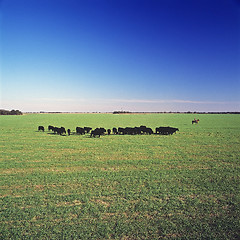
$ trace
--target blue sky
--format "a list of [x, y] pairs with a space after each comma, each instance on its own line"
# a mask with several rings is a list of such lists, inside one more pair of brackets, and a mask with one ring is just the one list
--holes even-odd
[[0, 51], [1, 77], [0, 108], [9, 109], [19, 109], [23, 111], [77, 111], [81, 112], [125, 110], [130, 111], [240, 111], [240, 5], [237, 0], [79, 0], [0, 0]]

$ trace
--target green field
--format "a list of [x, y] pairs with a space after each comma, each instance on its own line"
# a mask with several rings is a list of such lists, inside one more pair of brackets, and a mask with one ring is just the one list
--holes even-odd
[[[240, 163], [240, 115], [204, 114], [200, 115], [186, 114], [128, 114], [124, 115], [106, 114], [30, 114], [19, 116], [0, 116], [0, 171], [1, 175], [0, 204], [1, 208], [0, 219], [0, 239], [192, 239], [238, 239], [240, 232]], [[163, 126], [177, 127], [180, 131], [171, 136], [153, 135], [108, 135], [97, 138], [91, 138], [87, 135], [79, 135], [63, 136], [37, 131], [38, 126], [43, 125], [46, 129], [49, 124], [74, 131], [77, 126], [102, 127], [107, 128], [145, 125], [152, 128]], [[195, 117], [201, 119], [198, 125], [192, 125], [191, 121]]]

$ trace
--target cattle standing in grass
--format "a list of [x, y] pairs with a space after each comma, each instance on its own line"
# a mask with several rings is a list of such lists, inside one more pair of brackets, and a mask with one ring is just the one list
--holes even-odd
[[114, 127], [112, 130], [113, 132], [113, 134], [118, 134], [117, 128]]
[[109, 136], [111, 133], [111, 129], [108, 129], [107, 131]]
[[85, 132], [84, 128], [80, 127], [76, 127], [76, 133], [81, 135], [85, 134]]
[[99, 128], [95, 128], [97, 129], [91, 131], [90, 137], [94, 137], [99, 136], [100, 138], [101, 133]]
[[53, 132], [54, 130], [54, 134], [58, 133], [56, 134], [61, 135], [64, 133], [66, 134], [66, 131], [64, 127], [58, 128], [59, 127], [54, 127]]
[[169, 127], [168, 134], [172, 135], [172, 134], [177, 132], [178, 131], [180, 130], [177, 128], [175, 128]]
[[44, 133], [44, 127], [43, 126], [39, 126], [38, 129], [38, 131], [43, 131]]
[[118, 130], [118, 134], [122, 134], [122, 135], [126, 134], [126, 132], [125, 128], [119, 127]]
[[96, 129], [91, 131], [91, 133], [90, 137], [94, 137], [99, 136], [100, 138], [100, 136], [105, 134], [106, 130], [103, 128], [96, 128]]
[[157, 128], [156, 129], [156, 134], [165, 135], [172, 135], [173, 133], [177, 133], [175, 132], [180, 130], [178, 128], [166, 127], [159, 127]]
[[153, 130], [150, 128], [146, 128], [145, 132], [147, 132], [145, 133], [150, 135], [153, 134]]
[[71, 130], [69, 128], [67, 131], [69, 136], [70, 136], [71, 132]]
[[91, 132], [89, 131], [93, 129], [90, 127], [84, 127], [84, 131], [87, 133]]
[[64, 127], [59, 128], [62, 130], [60, 130], [60, 134], [61, 136], [64, 132], [66, 135], [66, 131]]
[[58, 129], [60, 128], [57, 127], [55, 127], [53, 128], [54, 134], [58, 133]]
[[54, 127], [50, 125], [48, 127], [48, 131], [54, 131]]
[[146, 128], [148, 127], [141, 125], [139, 128], [141, 132], [141, 134], [147, 133], [146, 132]]

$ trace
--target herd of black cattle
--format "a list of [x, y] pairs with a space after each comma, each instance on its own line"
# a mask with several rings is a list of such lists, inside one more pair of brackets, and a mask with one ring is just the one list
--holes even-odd
[[[123, 135], [140, 135], [145, 134], [149, 135], [153, 134], [166, 135], [171, 135], [179, 130], [178, 128], [168, 127], [156, 127], [155, 132], [150, 128], [145, 126], [135, 127], [128, 127], [122, 128], [122, 127], [110, 129], [101, 128], [97, 128], [93, 130], [91, 127], [76, 127], [76, 132], [71, 132], [70, 128], [66, 130], [64, 127], [56, 127], [49, 125], [48, 127], [48, 131], [52, 131], [53, 134], [63, 135], [64, 134], [68, 134], [69, 135], [74, 134], [83, 135], [87, 133], [90, 133], [90, 137], [94, 137], [98, 136], [99, 137], [106, 134], [110, 135], [111, 134], [118, 135], [116, 134]], [[43, 131], [44, 133], [44, 126], [39, 126], [37, 131]]]

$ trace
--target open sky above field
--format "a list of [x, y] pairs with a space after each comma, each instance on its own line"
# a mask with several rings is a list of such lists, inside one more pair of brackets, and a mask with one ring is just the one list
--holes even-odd
[[240, 73], [239, 69], [240, 39], [240, 3], [236, 0], [85, 0], [0, 0], [1, 11], [0, 22], [1, 87], [0, 108], [27, 111], [110, 111], [116, 110], [137, 111], [240, 111]]

